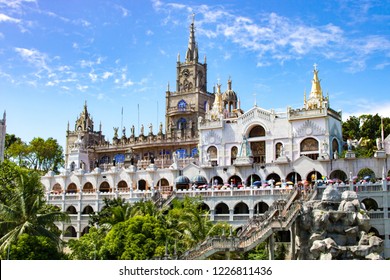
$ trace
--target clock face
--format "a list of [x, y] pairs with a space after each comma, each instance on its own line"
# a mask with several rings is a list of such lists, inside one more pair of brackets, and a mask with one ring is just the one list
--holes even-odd
[[190, 76], [188, 75], [190, 74], [188, 69], [184, 69], [182, 72], [182, 74], [186, 77]]

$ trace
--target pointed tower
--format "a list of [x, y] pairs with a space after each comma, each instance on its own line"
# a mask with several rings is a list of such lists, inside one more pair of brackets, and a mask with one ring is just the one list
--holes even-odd
[[306, 97], [306, 92], [304, 95], [304, 105], [305, 109], [318, 109], [322, 108], [327, 107], [328, 102], [327, 98], [324, 98], [323, 93], [321, 87], [320, 80], [318, 77], [318, 73], [317, 66], [315, 63], [313, 72], [314, 74], [312, 81], [312, 85], [308, 100]]
[[207, 92], [207, 70], [206, 57], [204, 63], [199, 63], [198, 46], [195, 37], [195, 16], [193, 15], [190, 27], [189, 39], [184, 62], [180, 62], [180, 53], [177, 57], [176, 72], [176, 91], [172, 92], [168, 86], [166, 93], [166, 121], [165, 126], [169, 135], [187, 135], [188, 129], [195, 133], [190, 134], [196, 136], [198, 128], [198, 117], [204, 117], [207, 109], [205, 104], [212, 104], [214, 100], [214, 95]]
[[[71, 152], [75, 152], [76, 143], [77, 145], [78, 152], [83, 151], [81, 152], [88, 154], [89, 159], [88, 163], [83, 157], [84, 166], [93, 168], [94, 160], [93, 148], [90, 152], [88, 149], [93, 146], [100, 145], [105, 143], [105, 138], [101, 130], [101, 124], [99, 127], [99, 131], [94, 131], [94, 124], [93, 119], [90, 115], [88, 111], [87, 103], [85, 100], [84, 106], [82, 111], [76, 120], [73, 132], [70, 128], [69, 123], [67, 124], [65, 155], [65, 166], [70, 168], [70, 161], [69, 157]], [[81, 168], [81, 167], [78, 161], [76, 168]]]
[[224, 92], [223, 97], [223, 104], [225, 109], [228, 113], [229, 117], [231, 117], [234, 115], [232, 114], [234, 110], [238, 109], [238, 100], [237, 95], [232, 88], [232, 81], [230, 77], [229, 76], [228, 83], [228, 87], [226, 91]]
[[3, 115], [3, 119], [0, 119], [0, 163], [3, 162], [4, 158], [5, 146], [6, 126], [6, 112], [4, 111]]

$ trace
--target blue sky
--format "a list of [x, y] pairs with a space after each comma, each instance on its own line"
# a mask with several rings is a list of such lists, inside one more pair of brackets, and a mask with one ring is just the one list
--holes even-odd
[[65, 145], [65, 131], [69, 120], [71, 129], [86, 100], [97, 131], [100, 121], [107, 139], [113, 138], [113, 127], [121, 127], [123, 109], [123, 125], [128, 128], [134, 124], [137, 129], [139, 104], [139, 120], [141, 124], [153, 123], [155, 134], [160, 121], [164, 121], [165, 91], [169, 82], [174, 90], [176, 75], [176, 62], [178, 53], [184, 57], [187, 46], [192, 13], [195, 13], [196, 37], [199, 47], [199, 58], [207, 56], [208, 70], [208, 91], [220, 80], [222, 91], [226, 90], [228, 77], [232, 79], [233, 87], [240, 99], [243, 110], [249, 110], [256, 101], [261, 108], [285, 111], [288, 106], [298, 108], [302, 106], [304, 91], [310, 92], [313, 64], [317, 64], [324, 94], [329, 94], [331, 108], [343, 111], [343, 117], [368, 113], [390, 117], [390, 2], [377, 0], [346, 1], [293, 1], [271, 0], [233, 1], [97, 0], [0, 0], [0, 111], [7, 110], [7, 132], [19, 136], [26, 142], [37, 136], [45, 138], [52, 137]]

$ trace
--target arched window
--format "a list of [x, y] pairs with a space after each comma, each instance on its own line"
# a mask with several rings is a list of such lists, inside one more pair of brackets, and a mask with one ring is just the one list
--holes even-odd
[[74, 206], [70, 206], [66, 209], [66, 213], [69, 214], [77, 214], [77, 211], [75, 207]]
[[313, 138], [307, 138], [303, 140], [300, 145], [300, 152], [301, 156], [304, 155], [314, 160], [315, 160], [318, 158], [319, 154], [319, 144], [317, 140]]
[[94, 212], [93, 208], [89, 205], [88, 205], [83, 209], [82, 214], [90, 214], [94, 213]]
[[177, 122], [177, 129], [180, 130], [186, 129], [186, 122], [187, 122], [185, 118], [180, 118]]
[[145, 180], [143, 179], [142, 179], [138, 181], [138, 190], [144, 191], [147, 190], [147, 184]]
[[231, 148], [231, 165], [233, 165], [234, 161], [235, 160], [236, 160], [238, 153], [238, 148], [235, 146]]
[[69, 226], [66, 230], [64, 234], [64, 237], [77, 237], [77, 233], [74, 227], [73, 226]]
[[121, 180], [118, 184], [118, 190], [123, 192], [124, 191], [128, 191], [128, 184], [123, 180]]
[[216, 147], [214, 146], [210, 146], [207, 150], [207, 155], [206, 157], [213, 167], [218, 165], [218, 152]]
[[177, 107], [178, 105], [178, 110], [181, 111], [186, 111], [187, 103], [186, 104], [185, 99], [184, 101], [183, 99], [179, 101]]
[[249, 208], [247, 204], [243, 202], [241, 202], [237, 204], [234, 208], [234, 214], [249, 214]]
[[71, 172], [75, 170], [75, 166], [76, 166], [75, 162], [72, 162], [70, 165], [70, 170]]
[[84, 192], [88, 193], [93, 192], [93, 185], [89, 182], [88, 182], [84, 184], [83, 188], [83, 192]]
[[249, 134], [249, 138], [256, 137], [266, 136], [265, 135], [265, 131], [264, 127], [263, 127], [259, 125], [258, 125], [254, 127], [250, 130]]
[[276, 157], [275, 157], [276, 159], [280, 157], [282, 155], [283, 151], [283, 144], [281, 143], [277, 143], [275, 147], [275, 153]]
[[77, 193], [77, 187], [75, 183], [72, 183], [68, 185], [67, 190], [66, 192], [69, 193]]
[[100, 192], [109, 192], [110, 190], [110, 186], [108, 182], [105, 181], [101, 183], [99, 189]]
[[217, 204], [215, 208], [215, 214], [229, 214], [229, 208], [226, 203], [220, 202], [222, 203]]
[[62, 188], [60, 184], [58, 183], [57, 183], [53, 186], [52, 191], [54, 194], [58, 194], [62, 192]]

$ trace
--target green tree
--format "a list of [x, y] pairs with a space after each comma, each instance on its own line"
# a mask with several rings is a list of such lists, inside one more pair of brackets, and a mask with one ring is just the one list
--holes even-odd
[[32, 139], [28, 145], [19, 138], [9, 136], [9, 145], [6, 150], [6, 157], [14, 161], [20, 166], [26, 167], [30, 169], [39, 170], [45, 172], [49, 170], [57, 171], [59, 167], [63, 165], [64, 162], [63, 157], [63, 150], [56, 140], [52, 138], [45, 140], [39, 137]]
[[33, 171], [20, 171], [18, 175], [14, 179], [14, 188], [10, 194], [10, 197], [0, 203], [0, 227], [1, 231], [0, 246], [0, 252], [5, 252], [12, 244], [16, 244], [21, 236], [25, 233], [34, 236], [42, 236], [46, 237], [54, 243], [60, 250], [61, 241], [59, 237], [60, 233], [58, 229], [55, 225], [55, 222], [68, 220], [68, 216], [55, 207], [46, 203], [44, 197], [44, 188], [40, 181], [40, 175]]
[[3, 258], [11, 259], [24, 260], [58, 260], [66, 258], [62, 252], [58, 250], [57, 245], [48, 238], [44, 236], [35, 236], [23, 233], [15, 243], [11, 244], [10, 250], [6, 253], [6, 257], [3, 252]]
[[101, 249], [101, 253], [104, 259], [118, 259], [145, 260], [159, 258], [163, 258], [165, 251], [165, 247], [168, 231], [162, 223], [156, 217], [148, 215], [143, 216], [136, 216], [115, 225], [113, 227], [106, 236], [104, 244]]
[[91, 227], [88, 233], [84, 235], [78, 239], [73, 239], [69, 240], [67, 245], [71, 251], [69, 258], [75, 260], [89, 260], [102, 259], [100, 251], [104, 243], [104, 240], [107, 234], [106, 228], [101, 228]]

